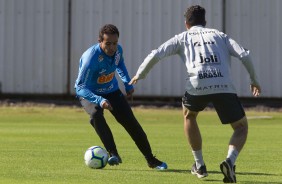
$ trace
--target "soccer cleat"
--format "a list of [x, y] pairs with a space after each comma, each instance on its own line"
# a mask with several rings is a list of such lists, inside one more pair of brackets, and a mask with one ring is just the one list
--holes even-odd
[[226, 183], [236, 183], [235, 168], [235, 164], [233, 167], [230, 160], [230, 159], [227, 158], [227, 159], [223, 161], [220, 165], [221, 172], [223, 173], [224, 177], [223, 182]]
[[197, 170], [196, 163], [194, 163], [191, 170], [191, 174], [195, 175], [199, 178], [203, 178], [208, 176], [207, 170], [205, 165], [203, 165], [198, 169]]
[[120, 165], [118, 164], [122, 163], [122, 161], [119, 155], [111, 155], [109, 159], [108, 160], [108, 164], [112, 166], [115, 165]]
[[168, 167], [166, 163], [161, 161], [154, 157], [153, 157], [149, 159], [147, 159], [148, 166], [151, 168], [159, 170], [164, 170], [168, 168], [166, 167]]

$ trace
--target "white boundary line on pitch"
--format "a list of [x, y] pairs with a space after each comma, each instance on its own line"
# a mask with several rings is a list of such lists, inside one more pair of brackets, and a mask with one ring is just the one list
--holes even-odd
[[274, 117], [270, 116], [247, 116], [247, 119], [271, 119]]

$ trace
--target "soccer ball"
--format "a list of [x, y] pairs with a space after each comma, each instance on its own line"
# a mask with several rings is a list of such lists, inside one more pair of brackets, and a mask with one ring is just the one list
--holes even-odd
[[91, 146], [93, 147], [88, 148], [85, 153], [84, 157], [85, 163], [88, 167], [95, 169], [100, 169], [104, 168], [107, 164], [108, 159], [108, 155], [107, 151], [103, 148], [99, 146]]

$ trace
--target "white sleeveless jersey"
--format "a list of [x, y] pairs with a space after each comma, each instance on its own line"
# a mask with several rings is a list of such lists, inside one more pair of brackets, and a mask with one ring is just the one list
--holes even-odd
[[[140, 66], [136, 74], [139, 79], [145, 78], [145, 77], [154, 64], [165, 57], [178, 54], [186, 65], [188, 76], [186, 86], [187, 92], [192, 95], [202, 95], [218, 93], [237, 93], [231, 80], [230, 61], [230, 56], [236, 57], [243, 61], [250, 63], [251, 59], [249, 56], [249, 51], [245, 49], [225, 34], [215, 29], [211, 29], [200, 26], [193, 26], [191, 29], [175, 36], [160, 46], [158, 49], [154, 50], [148, 55]], [[253, 68], [252, 65], [245, 66], [249, 73], [252, 83], [258, 84]]]

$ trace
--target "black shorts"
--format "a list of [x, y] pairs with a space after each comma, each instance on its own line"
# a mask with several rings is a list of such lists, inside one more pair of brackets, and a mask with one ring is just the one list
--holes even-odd
[[232, 123], [239, 120], [245, 116], [245, 112], [237, 95], [232, 93], [223, 93], [204, 95], [191, 95], [186, 92], [184, 96], [182, 98], [182, 102], [185, 107], [191, 111], [199, 112], [200, 111], [204, 110], [206, 106], [210, 103], [213, 105], [223, 125], [224, 124]]

